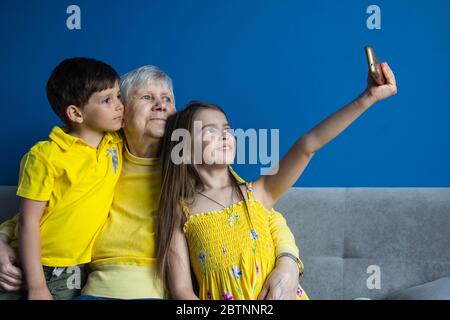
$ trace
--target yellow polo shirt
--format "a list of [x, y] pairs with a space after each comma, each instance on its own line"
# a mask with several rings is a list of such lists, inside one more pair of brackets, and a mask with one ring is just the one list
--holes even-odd
[[[115, 186], [121, 173], [122, 161], [122, 138], [116, 133], [109, 133], [104, 136], [97, 148], [91, 146], [79, 138], [69, 135], [61, 127], [54, 127], [49, 136], [49, 140], [37, 142], [23, 158], [21, 162], [17, 196], [37, 201], [46, 201], [47, 205], [40, 222], [40, 229], [42, 264], [46, 266], [68, 266], [86, 263], [91, 261], [92, 249], [96, 236], [106, 220], [113, 198]], [[15, 237], [17, 241], [18, 235], [16, 227]]]

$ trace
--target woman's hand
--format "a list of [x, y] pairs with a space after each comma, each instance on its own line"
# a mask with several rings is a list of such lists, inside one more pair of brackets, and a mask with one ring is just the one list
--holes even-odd
[[297, 264], [291, 258], [287, 257], [281, 257], [279, 260], [277, 265], [266, 280], [262, 290], [258, 297], [258, 300], [292, 300], [296, 298], [296, 294], [299, 282], [299, 272]]
[[10, 247], [6, 238], [0, 235], [0, 292], [11, 292], [16, 291], [20, 289], [22, 285], [22, 270], [14, 265], [18, 261], [18, 257], [17, 253], [14, 249]]
[[386, 84], [382, 85], [378, 85], [370, 74], [370, 72], [368, 76], [368, 84], [366, 90], [369, 96], [373, 98], [374, 102], [377, 102], [392, 96], [397, 93], [397, 89], [395, 76], [387, 63], [388, 62], [384, 62], [379, 65], [384, 76], [386, 80]]

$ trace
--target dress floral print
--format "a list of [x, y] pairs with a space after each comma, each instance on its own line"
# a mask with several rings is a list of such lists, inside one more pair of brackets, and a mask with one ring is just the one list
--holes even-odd
[[[187, 221], [184, 226], [184, 230], [188, 244], [190, 257], [193, 270], [199, 285], [199, 295], [200, 299], [218, 300], [257, 299], [266, 279], [275, 267], [275, 248], [269, 225], [271, 212], [265, 209], [261, 203], [253, 199], [251, 184], [247, 183], [247, 204], [249, 211], [248, 216], [245, 207], [245, 203], [241, 201], [230, 206], [220, 211], [214, 211], [190, 215], [187, 207], [182, 205], [183, 210], [187, 217]], [[309, 299], [299, 284], [297, 291], [297, 299]]]

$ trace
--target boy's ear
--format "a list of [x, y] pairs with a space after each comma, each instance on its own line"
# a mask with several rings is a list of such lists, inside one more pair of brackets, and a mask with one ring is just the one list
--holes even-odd
[[68, 119], [72, 122], [80, 124], [83, 122], [83, 117], [82, 112], [79, 108], [74, 105], [71, 105], [66, 108], [66, 114]]

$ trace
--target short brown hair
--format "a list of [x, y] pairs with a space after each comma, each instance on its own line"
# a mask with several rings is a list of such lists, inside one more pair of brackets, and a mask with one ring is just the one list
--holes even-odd
[[86, 105], [91, 95], [96, 92], [111, 88], [119, 81], [119, 76], [115, 70], [107, 64], [91, 58], [76, 57], [63, 60], [52, 72], [49, 78], [46, 86], [47, 98], [53, 110], [64, 123], [70, 125], [66, 115], [67, 106], [74, 105], [80, 108]]

